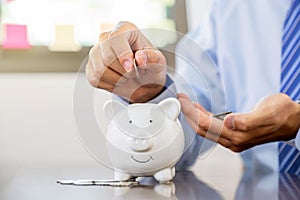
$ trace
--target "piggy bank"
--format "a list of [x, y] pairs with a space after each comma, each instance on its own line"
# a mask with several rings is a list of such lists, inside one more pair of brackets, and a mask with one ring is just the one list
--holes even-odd
[[178, 100], [174, 98], [168, 98], [157, 104], [149, 103], [138, 103], [125, 106], [121, 102], [114, 100], [110, 100], [105, 103], [103, 107], [105, 113], [110, 122], [107, 129], [106, 135], [109, 158], [113, 167], [116, 180], [128, 180], [134, 177], [154, 176], [155, 179], [160, 182], [167, 182], [172, 180], [175, 175], [175, 165], [182, 155], [184, 150], [184, 134], [178, 118], [180, 111], [180, 104]]

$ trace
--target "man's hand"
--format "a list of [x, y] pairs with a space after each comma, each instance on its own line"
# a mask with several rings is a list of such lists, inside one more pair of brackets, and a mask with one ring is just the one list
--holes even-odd
[[[86, 68], [86, 76], [91, 85], [98, 88], [103, 89], [116, 94], [126, 99], [131, 102], [146, 102], [160, 93], [163, 89], [166, 79], [166, 60], [162, 53], [153, 46], [137, 28], [135, 25], [128, 22], [120, 22], [113, 31], [102, 33], [99, 37], [99, 42], [90, 50], [89, 59]], [[140, 78], [136, 76], [133, 63], [134, 57], [136, 60], [137, 66]]]
[[275, 141], [288, 140], [295, 138], [300, 126], [300, 105], [294, 102], [285, 94], [275, 94], [263, 99], [259, 101], [251, 112], [243, 114], [239, 113], [232, 113], [225, 117], [224, 121], [214, 118], [211, 113], [207, 112], [203, 107], [196, 103], [192, 103], [187, 96], [183, 94], [179, 94], [178, 97], [182, 107], [182, 110], [192, 128], [200, 135], [216, 142], [236, 152], [240, 152], [257, 145]]

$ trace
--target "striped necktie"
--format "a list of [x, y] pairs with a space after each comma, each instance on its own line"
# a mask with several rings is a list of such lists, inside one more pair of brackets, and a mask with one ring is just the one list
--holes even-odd
[[[281, 92], [286, 94], [290, 96], [292, 100], [300, 100], [300, 21], [300, 0], [293, 0], [291, 7], [287, 15], [286, 20], [284, 24], [282, 42], [282, 52], [281, 87]], [[279, 142], [279, 168], [280, 172], [300, 175], [300, 152], [294, 147], [286, 143]]]
[[279, 198], [277, 199], [282, 200], [299, 200], [300, 190], [300, 178], [299, 176], [295, 176], [288, 174], [283, 174], [283, 173], [279, 175], [279, 192], [278, 194]]

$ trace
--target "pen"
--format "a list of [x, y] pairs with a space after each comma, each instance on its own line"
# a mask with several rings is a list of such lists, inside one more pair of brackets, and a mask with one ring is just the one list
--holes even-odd
[[139, 185], [139, 182], [134, 180], [121, 181], [113, 180], [58, 180], [57, 183], [61, 185], [66, 185], [83, 186], [102, 186], [119, 187], [131, 187]]
[[225, 113], [221, 113], [213, 115], [213, 117], [217, 118], [221, 120], [225, 120], [224, 119], [226, 116], [227, 115], [233, 112], [223, 112]]
[[135, 57], [133, 60], [133, 64], [135, 72], [137, 78], [140, 79], [140, 74], [139, 74], [136, 62], [136, 61]]

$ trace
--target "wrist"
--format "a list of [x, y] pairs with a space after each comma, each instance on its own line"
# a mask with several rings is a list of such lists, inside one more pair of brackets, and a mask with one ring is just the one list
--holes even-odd
[[300, 125], [300, 104], [298, 102], [294, 101], [293, 102], [293, 106], [292, 110], [296, 111], [294, 112], [289, 120], [289, 127], [288, 125], [290, 131], [289, 131], [292, 135], [293, 136], [289, 139], [294, 139], [299, 131]]
[[146, 101], [150, 101], [154, 99], [160, 95], [170, 87], [170, 85], [174, 84], [173, 83], [173, 81], [167, 74], [166, 77], [164, 85], [161, 85], [161, 87], [160, 92], [156, 93], [156, 95]]
[[147, 102], [161, 94], [165, 89], [168, 82], [168, 76], [165, 76], [165, 77], [161, 84], [152, 83], [150, 84], [144, 85], [138, 89], [136, 91], [130, 98], [130, 103], [142, 103]]
[[145, 96], [142, 98], [136, 99], [138, 98], [131, 98], [131, 101], [132, 103], [137, 102], [147, 102], [151, 101], [152, 102], [156, 102], [162, 100], [160, 97], [162, 95], [164, 96], [161, 98], [165, 98], [165, 94], [168, 98], [170, 94], [172, 97], [176, 97], [176, 93], [175, 91], [176, 89], [174, 85], [174, 81], [172, 80], [168, 74], [166, 74], [164, 84], [160, 85], [156, 84], [160, 87], [158, 88], [156, 88], [155, 91], [153, 91], [147, 87], [145, 92], [141, 92], [143, 93], [147, 92], [147, 96]]

